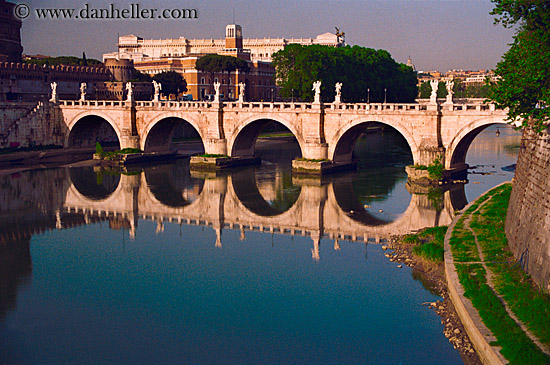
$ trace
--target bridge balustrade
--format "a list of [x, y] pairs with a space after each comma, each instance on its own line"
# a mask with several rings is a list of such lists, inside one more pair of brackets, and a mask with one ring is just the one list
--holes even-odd
[[203, 109], [210, 108], [213, 106], [212, 102], [187, 101], [183, 102], [184, 101], [136, 101], [135, 105], [139, 107], [160, 108], [175, 109], [173, 108], [186, 109]]
[[109, 100], [87, 100], [83, 101], [77, 100], [60, 100], [59, 103], [64, 106], [81, 106], [104, 107], [119, 107], [124, 106], [125, 101]]

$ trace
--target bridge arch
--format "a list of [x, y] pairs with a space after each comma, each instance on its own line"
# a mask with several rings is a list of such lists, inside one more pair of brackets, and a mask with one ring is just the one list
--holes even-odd
[[[106, 124], [110, 126], [116, 137], [120, 148], [121, 142], [121, 132], [117, 124], [108, 114], [98, 111], [86, 111], [80, 113], [73, 117], [71, 121], [67, 125], [69, 132], [66, 134], [64, 144], [66, 147], [70, 147], [78, 145], [78, 147], [93, 147], [97, 139], [105, 130], [102, 131], [102, 126], [104, 130]], [[87, 140], [83, 139], [85, 135]], [[102, 119], [102, 121], [98, 121], [98, 119]]]
[[[157, 115], [146, 124], [140, 143], [140, 148], [146, 152], [152, 152], [165, 151], [169, 150], [173, 134], [178, 124], [185, 123], [191, 126], [197, 133], [204, 147], [204, 134], [197, 120], [188, 116], [183, 116], [179, 113], [167, 112]], [[179, 123], [175, 121], [179, 119]]]
[[465, 166], [466, 155], [471, 144], [477, 135], [489, 126], [497, 124], [508, 125], [508, 124], [503, 116], [494, 116], [487, 118], [481, 118], [474, 121], [461, 128], [451, 141], [446, 151], [445, 162], [445, 169], [458, 168]]
[[363, 117], [352, 120], [337, 132], [329, 143], [328, 158], [336, 163], [347, 164], [352, 162], [352, 157], [355, 144], [360, 135], [365, 131], [369, 124], [378, 123], [388, 126], [396, 130], [406, 141], [411, 151], [413, 159], [413, 163], [417, 162], [419, 158], [419, 153], [417, 144], [413, 136], [406, 127], [398, 123], [386, 121], [382, 119], [366, 119]]
[[302, 136], [295, 127], [294, 123], [279, 116], [267, 115], [269, 116], [262, 117], [256, 116], [244, 119], [236, 127], [228, 142], [228, 151], [231, 157], [253, 157], [255, 150], [255, 144], [259, 135], [264, 128], [266, 126], [273, 121], [279, 123], [288, 129], [294, 136], [300, 148], [300, 152], [303, 157], [305, 143]]

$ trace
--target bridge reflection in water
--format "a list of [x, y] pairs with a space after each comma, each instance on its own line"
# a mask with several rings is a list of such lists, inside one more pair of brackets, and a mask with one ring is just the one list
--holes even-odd
[[[254, 168], [224, 173], [191, 173], [184, 167], [176, 165], [163, 165], [144, 169], [142, 173], [115, 175], [104, 170], [81, 169], [68, 172], [70, 180], [58, 212], [83, 214], [86, 222], [93, 218], [103, 217], [128, 228], [130, 237], [135, 237], [139, 219], [157, 221], [157, 232], [163, 230], [165, 222], [210, 226], [216, 233], [215, 246], [222, 247], [222, 232], [225, 228], [241, 230], [241, 240], [246, 238], [246, 231], [257, 231], [293, 235], [310, 236], [313, 242], [312, 254], [314, 259], [319, 260], [319, 243], [321, 238], [333, 239], [336, 250], [342, 240], [379, 242], [393, 235], [402, 234], [428, 227], [449, 224], [454, 216], [454, 211], [466, 205], [463, 185], [455, 186], [453, 190], [442, 192], [434, 198], [433, 192], [412, 192], [409, 207], [393, 221], [387, 221], [372, 213], [355, 196], [350, 174], [321, 180], [292, 177], [283, 171], [277, 171], [272, 187], [264, 182], [258, 184]], [[57, 227], [63, 226], [63, 222], [59, 221]], [[58, 213], [59, 220], [63, 215]]]
[[433, 197], [433, 192], [412, 193], [407, 209], [394, 220], [383, 219], [360, 202], [354, 191], [352, 174], [336, 176], [321, 180], [300, 179], [292, 176], [288, 169], [279, 169], [268, 179], [259, 171], [251, 168], [222, 174], [192, 174], [184, 164], [173, 164], [146, 168], [142, 171], [121, 173], [93, 167], [37, 171], [1, 177], [0, 189], [0, 319], [14, 306], [18, 288], [30, 281], [33, 266], [30, 250], [31, 236], [50, 230], [70, 228], [107, 220], [111, 229], [127, 229], [131, 238], [137, 236], [139, 219], [157, 221], [157, 233], [163, 231], [165, 222], [211, 227], [216, 232], [215, 246], [222, 247], [222, 233], [224, 229], [240, 229], [240, 240], [246, 240], [247, 231], [271, 232], [275, 234], [308, 236], [312, 241], [312, 256], [315, 261], [320, 259], [319, 241], [324, 237], [334, 241], [334, 249], [338, 250], [342, 241], [379, 242], [392, 236], [428, 227], [447, 224], [452, 220], [454, 211], [466, 205], [463, 184]]

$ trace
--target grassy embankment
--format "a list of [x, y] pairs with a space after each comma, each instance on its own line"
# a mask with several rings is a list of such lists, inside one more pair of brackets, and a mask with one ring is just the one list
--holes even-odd
[[[506, 184], [491, 190], [465, 211], [454, 227], [450, 241], [451, 250], [460, 281], [465, 290], [465, 296], [471, 300], [484, 322], [497, 338], [495, 345], [502, 347], [501, 353], [512, 363], [525, 364], [550, 363], [550, 357], [543, 353], [508, 314], [502, 300], [504, 300], [515, 315], [546, 347], [550, 347], [550, 296], [538, 288], [515, 260], [508, 247], [504, 226], [511, 189], [511, 184]], [[414, 245], [413, 253], [423, 259], [435, 262], [443, 261], [443, 247], [444, 237], [447, 227], [434, 227], [415, 235], [409, 235], [404, 238], [405, 243]], [[482, 265], [475, 237], [480, 246], [486, 267], [492, 272], [494, 288], [490, 286], [487, 280], [487, 273]]]
[[[550, 357], [543, 353], [508, 314], [501, 299], [502, 298], [514, 313], [546, 347], [550, 347], [550, 296], [541, 291], [521, 268], [508, 248], [504, 227], [511, 189], [511, 184], [506, 184], [489, 191], [465, 212], [454, 227], [450, 242], [452, 252], [459, 279], [465, 290], [465, 296], [471, 300], [484, 322], [497, 338], [496, 345], [502, 347], [501, 353], [512, 363], [532, 364], [537, 363], [550, 363]], [[493, 274], [494, 289], [488, 284], [484, 267], [476, 261], [480, 261], [475, 238], [476, 235], [487, 267]], [[475, 237], [468, 227], [474, 231]]]

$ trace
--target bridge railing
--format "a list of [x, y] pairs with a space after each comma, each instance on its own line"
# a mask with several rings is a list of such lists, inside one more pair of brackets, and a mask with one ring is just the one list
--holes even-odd
[[198, 101], [136, 101], [135, 105], [139, 107], [169, 108], [170, 109], [174, 108], [181, 109], [202, 109], [214, 107], [212, 102]]
[[[429, 104], [420, 99], [418, 103], [328, 103], [322, 104], [323, 109], [329, 111], [352, 111], [375, 112], [393, 111], [404, 112], [416, 112], [428, 110]], [[223, 108], [229, 110], [265, 110], [288, 111], [302, 111], [314, 109], [316, 105], [312, 103], [304, 102], [244, 102], [232, 101], [222, 103]], [[135, 106], [145, 108], [188, 109], [206, 109], [215, 107], [216, 103], [205, 101], [135, 101]], [[439, 106], [442, 110], [466, 112], [495, 111], [495, 104], [489, 103], [485, 103], [483, 99], [475, 99], [471, 100], [461, 100], [460, 102], [449, 104], [439, 102]], [[61, 106], [88, 107], [123, 107], [129, 104], [127, 101], [112, 100], [59, 100]]]
[[297, 102], [240, 102], [223, 102], [224, 109], [257, 109], [261, 110], [266, 109], [282, 111], [281, 110], [295, 111], [303, 110], [312, 109], [313, 103]]
[[122, 107], [125, 105], [125, 101], [111, 100], [87, 100], [83, 101], [77, 100], [60, 100], [58, 104], [65, 106], [80, 106], [103, 107]]
[[401, 112], [405, 111], [419, 112], [417, 111], [427, 110], [427, 106], [425, 105], [414, 103], [405, 104], [399, 103], [343, 103], [337, 104], [334, 103], [330, 104], [324, 104], [324, 110], [351, 111], [399, 111]]
[[495, 104], [494, 104], [475, 103], [477, 104], [453, 104], [453, 110], [456, 111], [495, 111], [496, 109]]

